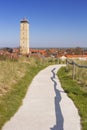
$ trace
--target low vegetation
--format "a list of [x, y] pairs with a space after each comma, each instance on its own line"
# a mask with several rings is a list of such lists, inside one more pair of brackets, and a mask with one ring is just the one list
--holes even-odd
[[67, 73], [66, 68], [67, 67], [62, 67], [58, 72], [58, 74], [61, 84], [65, 91], [68, 95], [71, 99], [72, 97], [72, 99], [77, 107], [79, 111], [79, 113], [81, 117], [82, 130], [87, 130], [87, 91], [84, 90], [86, 89], [83, 89], [82, 85], [77, 83], [74, 79], [73, 81], [71, 75], [70, 77], [70, 72], [68, 71]]
[[[75, 75], [76, 76], [74, 76], [77, 83], [81, 85], [83, 89], [85, 89], [86, 92], [87, 90], [87, 68], [80, 68], [76, 66], [75, 67], [75, 73], [74, 71]], [[83, 66], [87, 66], [87, 61], [75, 60], [74, 59], [75, 63], [77, 63], [79, 65]], [[73, 66], [69, 64], [68, 67], [68, 75], [72, 77], [72, 72]]]
[[[4, 56], [3, 58], [1, 55], [0, 60], [0, 129], [1, 129], [5, 122], [9, 120], [15, 113], [22, 104], [22, 100], [24, 97], [27, 91], [29, 85], [34, 77], [40, 70], [44, 68], [50, 64], [56, 64], [66, 62], [53, 58], [41, 58], [37, 56], [38, 57], [23, 57], [23, 56], [17, 59], [10, 59]], [[79, 110], [79, 112], [81, 116], [81, 121], [83, 128], [83, 130], [87, 130], [86, 123], [87, 125], [87, 93], [86, 84], [83, 88], [84, 85], [81, 84], [79, 79], [78, 82], [72, 80], [71, 75], [72, 68], [69, 65], [69, 69], [67, 73], [65, 68], [60, 69], [58, 73], [61, 83], [65, 90], [68, 94], [74, 101]], [[76, 72], [79, 72], [79, 70], [77, 71], [76, 69]], [[79, 73], [75, 75], [78, 75], [79, 77]]]
[[23, 99], [25, 95], [29, 85], [34, 77], [39, 71], [45, 67], [46, 67], [46, 63], [40, 59], [31, 57], [31, 58], [22, 57], [17, 60], [13, 61], [15, 60], [5, 59], [5, 58], [0, 60], [0, 91], [0, 129], [1, 129], [5, 122], [11, 118], [18, 109], [19, 107], [22, 103], [22, 99]]

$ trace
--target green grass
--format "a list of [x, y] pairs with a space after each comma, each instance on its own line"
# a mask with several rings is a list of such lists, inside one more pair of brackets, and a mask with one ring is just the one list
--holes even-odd
[[[9, 120], [15, 113], [22, 104], [22, 100], [24, 97], [26, 93], [29, 86], [29, 85], [36, 74], [41, 70], [46, 67], [45, 64], [40, 64], [40, 62], [38, 59], [37, 62], [33, 58], [29, 59], [21, 58], [20, 60], [16, 62], [12, 61], [1, 61], [5, 63], [0, 63], [3, 64], [4, 68], [2, 66], [4, 73], [5, 71], [5, 75], [3, 73], [3, 79], [6, 75], [6, 79], [7, 77], [10, 83], [10, 79], [12, 81], [14, 80], [12, 79], [17, 80], [15, 83], [12, 84], [11, 83], [9, 89], [8, 87], [6, 92], [0, 96], [0, 130], [1, 130], [1, 129], [5, 122]], [[15, 79], [15, 75], [16, 77], [17, 75], [18, 70], [24, 71], [19, 74], [23, 75], [18, 79]], [[7, 75], [9, 72], [10, 70], [10, 74], [13, 75], [12, 78]], [[4, 81], [5, 83], [3, 84], [6, 84], [7, 82], [7, 87], [9, 85], [8, 84], [10, 84], [6, 81]], [[10, 64], [9, 71], [7, 69]], [[13, 67], [13, 71], [12, 69]], [[13, 73], [14, 71], [14, 75]]]
[[77, 84], [77, 82], [72, 80], [71, 75], [70, 77], [68, 73], [70, 72], [67, 72], [65, 67], [62, 67], [58, 72], [58, 76], [60, 80], [61, 84], [65, 91], [68, 95], [74, 102], [79, 111], [80, 117], [81, 115], [81, 120], [82, 130], [87, 130], [87, 92], [83, 90], [79, 84]]

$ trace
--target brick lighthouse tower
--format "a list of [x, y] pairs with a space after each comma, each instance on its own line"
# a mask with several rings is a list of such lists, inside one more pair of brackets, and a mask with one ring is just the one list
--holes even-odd
[[27, 19], [24, 19], [20, 21], [20, 54], [26, 55], [29, 54], [29, 23]]

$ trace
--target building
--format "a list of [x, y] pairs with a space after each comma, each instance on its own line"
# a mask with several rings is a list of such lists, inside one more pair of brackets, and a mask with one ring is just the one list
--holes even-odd
[[26, 55], [29, 54], [29, 23], [27, 19], [24, 19], [20, 21], [20, 54]]

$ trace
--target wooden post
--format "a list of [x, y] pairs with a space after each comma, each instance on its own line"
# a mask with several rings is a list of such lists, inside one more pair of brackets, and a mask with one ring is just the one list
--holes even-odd
[[75, 78], [75, 65], [73, 61], [72, 72], [72, 77], [74, 81]]
[[68, 67], [68, 62], [66, 58], [66, 70], [67, 72], [69, 68]]

